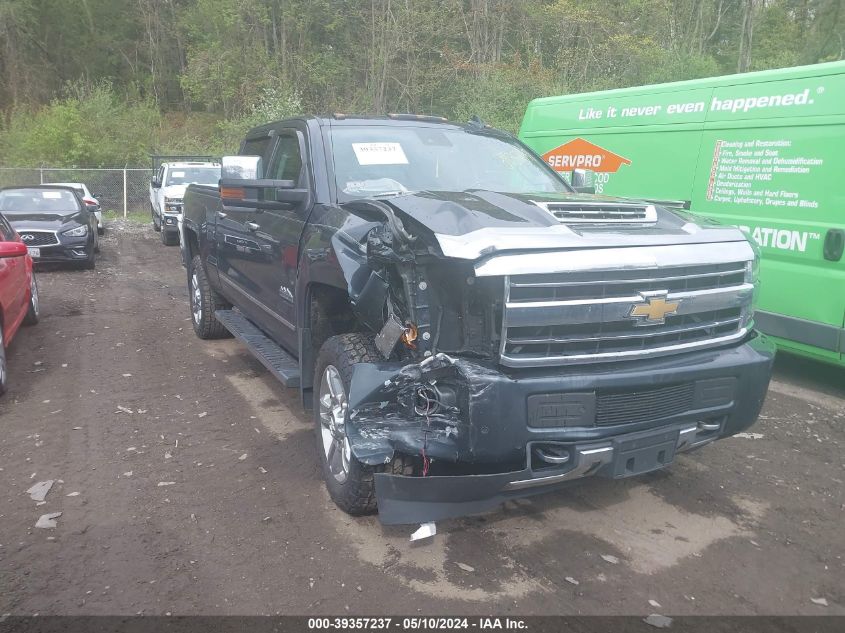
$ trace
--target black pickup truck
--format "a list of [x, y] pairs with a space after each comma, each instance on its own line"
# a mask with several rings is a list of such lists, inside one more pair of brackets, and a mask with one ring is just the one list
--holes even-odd
[[313, 410], [316, 439], [326, 485], [336, 504], [353, 515], [378, 510], [383, 523], [416, 523], [483, 511], [509, 498], [538, 493], [589, 475], [622, 478], [666, 467], [676, 455], [747, 429], [757, 418], [767, 390], [774, 354], [773, 345], [752, 327], [758, 255], [742, 232], [648, 202], [597, 196], [575, 190], [514, 137], [478, 122], [460, 124], [425, 116], [335, 117], [290, 119], [251, 130], [236, 156], [224, 158], [219, 187], [191, 185], [185, 196], [184, 246], [194, 331], [201, 339], [235, 335], [287, 386], [301, 389], [304, 406]]

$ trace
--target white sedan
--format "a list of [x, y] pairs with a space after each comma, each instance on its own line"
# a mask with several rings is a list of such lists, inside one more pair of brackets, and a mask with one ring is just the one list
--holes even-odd
[[99, 201], [92, 195], [87, 187], [84, 183], [49, 183], [49, 184], [65, 186], [75, 189], [80, 196], [87, 209], [94, 214], [97, 220], [97, 231], [99, 235], [103, 235], [105, 231], [105, 225], [103, 220], [101, 207]]

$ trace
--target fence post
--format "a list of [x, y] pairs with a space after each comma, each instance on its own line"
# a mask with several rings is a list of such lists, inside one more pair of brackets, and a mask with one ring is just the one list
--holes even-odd
[[42, 184], [44, 183], [43, 172], [43, 164], [39, 166], [40, 178], [40, 184]]
[[125, 164], [123, 171], [123, 216], [125, 220], [127, 217], [127, 170]]

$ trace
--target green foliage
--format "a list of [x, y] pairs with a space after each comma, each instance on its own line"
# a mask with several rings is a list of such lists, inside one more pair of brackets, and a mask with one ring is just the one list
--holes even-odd
[[0, 0], [0, 162], [9, 165], [147, 165], [147, 152], [221, 154], [235, 150], [245, 130], [254, 125], [300, 113], [422, 112], [464, 120], [475, 114], [492, 124], [516, 132], [527, 102], [536, 96], [604, 89], [733, 73], [737, 68], [762, 69], [838, 59], [845, 57], [845, 0], [461, 0], [78, 0]]
[[7, 128], [0, 137], [0, 154], [6, 164], [29, 166], [48, 164], [52, 166], [80, 166], [97, 167], [115, 164], [116, 157], [123, 163], [137, 163], [145, 159], [148, 152], [153, 148], [160, 113], [153, 106], [139, 102], [127, 103], [116, 96], [110, 84], [102, 82], [92, 85], [77, 83], [66, 88], [65, 95], [36, 110], [21, 108], [12, 111]]

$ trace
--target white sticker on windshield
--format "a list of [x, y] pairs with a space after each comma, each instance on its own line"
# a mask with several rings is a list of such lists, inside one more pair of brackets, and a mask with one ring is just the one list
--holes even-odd
[[387, 165], [408, 164], [407, 158], [400, 143], [394, 142], [372, 142], [368, 143], [353, 143], [352, 146], [359, 164], [362, 165]]
[[178, 177], [180, 178], [185, 176], [185, 172], [183, 171], [174, 171], [170, 173], [172, 177]]
[[62, 199], [62, 191], [42, 191], [42, 199]]

